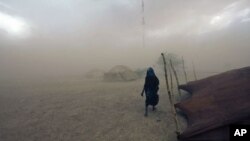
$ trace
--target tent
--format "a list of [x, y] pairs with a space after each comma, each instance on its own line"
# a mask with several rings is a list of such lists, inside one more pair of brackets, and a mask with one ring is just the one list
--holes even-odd
[[186, 91], [192, 96], [174, 105], [182, 111], [183, 111], [186, 116], [188, 121], [188, 125], [184, 132], [179, 136], [180, 140], [185, 141], [198, 140], [225, 141], [229, 141], [229, 124], [250, 124], [250, 67], [244, 67], [246, 68], [237, 69], [226, 72], [197, 81], [188, 82], [188, 83], [184, 85], [180, 85], [179, 88]]
[[107, 81], [129, 81], [136, 80], [138, 77], [136, 73], [126, 66], [120, 65], [118, 65], [114, 67], [109, 71], [110, 72], [104, 73], [104, 80]]

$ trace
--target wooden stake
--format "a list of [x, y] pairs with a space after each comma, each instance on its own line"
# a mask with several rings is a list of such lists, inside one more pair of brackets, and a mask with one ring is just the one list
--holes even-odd
[[177, 74], [177, 73], [174, 67], [171, 59], [170, 60], [170, 65], [174, 74], [176, 80], [178, 93], [179, 95], [179, 97], [181, 97], [181, 93], [179, 87], [178, 89], [179, 84], [179, 80]]
[[166, 62], [165, 57], [163, 53], [161, 53], [163, 59], [164, 65], [165, 77], [167, 89], [170, 102], [171, 106], [171, 108], [172, 112], [176, 127], [176, 132], [178, 137], [180, 134], [180, 130], [178, 121], [175, 107], [174, 107], [172, 98], [169, 87], [167, 72]]
[[170, 80], [170, 87], [171, 93], [174, 97], [173, 86], [173, 81], [172, 74], [171, 67], [167, 67], [169, 68]]
[[184, 74], [185, 76], [185, 80], [187, 84], [188, 79], [187, 81], [187, 73], [186, 73], [184, 61], [183, 56], [182, 57], [182, 61]]
[[192, 62], [193, 72], [195, 80], [197, 80], [197, 77], [194, 64], [192, 60]]
[[165, 77], [167, 89], [167, 90], [170, 95], [170, 90], [168, 81], [168, 77], [167, 70], [165, 57], [163, 53], [161, 53], [163, 59], [164, 67]]

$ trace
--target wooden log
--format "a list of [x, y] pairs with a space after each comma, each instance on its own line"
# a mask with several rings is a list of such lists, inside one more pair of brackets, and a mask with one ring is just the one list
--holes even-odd
[[174, 106], [171, 94], [169, 87], [168, 79], [167, 70], [165, 57], [163, 53], [161, 53], [163, 59], [164, 67], [165, 77], [167, 89], [170, 102], [171, 108], [171, 109], [175, 123], [177, 136], [181, 135], [180, 134], [179, 122], [178, 121], [175, 107]]
[[188, 82], [187, 75], [185, 68], [185, 65], [184, 60], [182, 55], [182, 61], [184, 74], [186, 83]]

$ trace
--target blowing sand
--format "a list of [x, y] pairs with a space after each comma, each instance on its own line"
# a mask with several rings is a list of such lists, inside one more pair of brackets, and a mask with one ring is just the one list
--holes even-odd
[[[87, 141], [102, 141], [106, 140], [123, 141], [176, 141], [174, 121], [172, 118], [171, 111], [164, 81], [160, 85], [159, 96], [160, 94], [160, 101], [157, 107], [157, 111], [152, 111], [150, 106], [148, 117], [144, 117], [144, 99], [140, 95], [144, 81], [140, 80], [129, 82], [107, 83], [100, 81], [71, 81], [52, 82], [40, 83], [1, 85], [0, 90], [0, 140], [3, 141]], [[182, 125], [184, 127], [184, 119], [180, 118]]]

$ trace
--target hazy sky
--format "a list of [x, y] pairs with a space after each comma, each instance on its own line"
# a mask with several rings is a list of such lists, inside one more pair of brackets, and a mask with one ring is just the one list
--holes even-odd
[[78, 73], [86, 71], [97, 67], [107, 70], [112, 66], [119, 64], [127, 65], [133, 68], [140, 67], [145, 67], [153, 64], [156, 60], [160, 52], [164, 51], [172, 52], [185, 57], [190, 63], [192, 59], [197, 64], [197, 68], [202, 69], [212, 68], [218, 70], [225, 68], [240, 67], [250, 65], [250, 0], [157, 0], [144, 0], [145, 6], [145, 33], [146, 47], [142, 49], [142, 25], [141, 0], [43, 0], [39, 1], [31, 0], [0, 0], [0, 66], [1, 64], [0, 73], [7, 75], [11, 75], [15, 74], [20, 75], [45, 75], [45, 72], [52, 74]]

